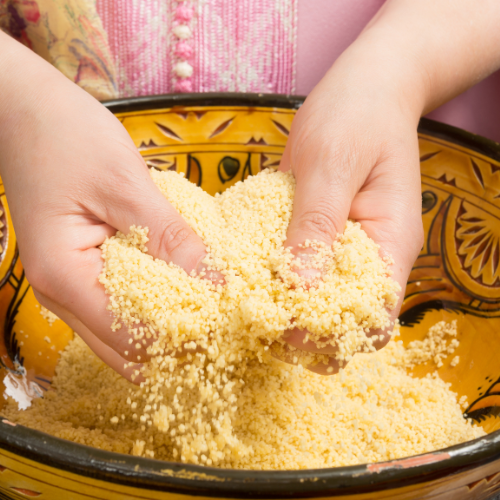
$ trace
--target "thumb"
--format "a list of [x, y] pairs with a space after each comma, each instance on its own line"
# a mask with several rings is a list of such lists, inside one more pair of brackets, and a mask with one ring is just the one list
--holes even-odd
[[[298, 275], [311, 281], [320, 277], [321, 270], [308, 265], [315, 251], [311, 248], [303, 248], [302, 245], [308, 240], [321, 242], [330, 247], [338, 234], [343, 232], [349, 213], [352, 199], [357, 186], [353, 186], [349, 169], [344, 167], [349, 163], [340, 161], [337, 155], [328, 155], [328, 150], [309, 144], [297, 144], [292, 131], [280, 164], [280, 171], [292, 171], [296, 180], [292, 217], [287, 232], [287, 238], [285, 244], [303, 265], [294, 269]], [[329, 347], [320, 349], [312, 341], [304, 342], [306, 332], [296, 328], [285, 333], [283, 340], [288, 344], [301, 351], [323, 354], [330, 356], [336, 351]], [[333, 356], [328, 365], [321, 364], [307, 368], [318, 373], [328, 374], [338, 371], [339, 365]]]
[[204, 268], [202, 261], [207, 254], [206, 246], [201, 239], [193, 230], [163, 195], [154, 183], [150, 176], [147, 167], [140, 159], [143, 165], [140, 169], [129, 170], [123, 183], [118, 182], [104, 193], [101, 199], [105, 199], [106, 206], [101, 208], [106, 212], [101, 217], [106, 223], [126, 234], [133, 225], [149, 228], [148, 254], [167, 262], [172, 262], [182, 268], [189, 274], [194, 270], [198, 275]]
[[[300, 247], [308, 240], [320, 241], [330, 247], [338, 234], [343, 232], [350, 210], [351, 203], [358, 188], [358, 178], [352, 179], [351, 171], [347, 164], [323, 154], [318, 150], [313, 154], [305, 154], [292, 156], [292, 143], [288, 142], [280, 166], [281, 171], [292, 170], [296, 181], [292, 218], [289, 224], [285, 246], [291, 248], [292, 253], [307, 263], [308, 256], [313, 250]], [[314, 270], [297, 270], [301, 276], [310, 277]], [[307, 150], [312, 153], [314, 149], [308, 145]]]

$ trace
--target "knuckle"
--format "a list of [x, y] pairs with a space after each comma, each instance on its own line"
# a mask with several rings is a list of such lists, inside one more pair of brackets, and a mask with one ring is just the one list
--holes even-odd
[[169, 254], [175, 251], [190, 239], [192, 231], [189, 227], [187, 227], [183, 221], [172, 220], [167, 223], [163, 222], [163, 227], [158, 238], [158, 244], [159, 248], [164, 248]]
[[302, 224], [307, 228], [322, 233], [328, 232], [333, 221], [332, 222], [326, 214], [318, 212], [313, 212], [305, 215], [302, 220]]
[[322, 206], [320, 205], [313, 209], [307, 211], [301, 214], [297, 223], [299, 229], [305, 232], [314, 234], [315, 235], [330, 235], [333, 239], [340, 228], [337, 227], [339, 223], [339, 213], [334, 209], [325, 204]]

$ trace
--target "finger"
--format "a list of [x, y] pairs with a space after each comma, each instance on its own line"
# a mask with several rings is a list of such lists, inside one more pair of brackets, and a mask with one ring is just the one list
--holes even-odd
[[[46, 229], [46, 235], [51, 243], [50, 252], [33, 252], [33, 248], [28, 245], [22, 247], [23, 252], [21, 256], [25, 265], [26, 276], [33, 288], [45, 301], [51, 300], [51, 311], [56, 307], [63, 308], [108, 346], [115, 350], [121, 357], [129, 361], [136, 362], [139, 355], [141, 361], [147, 361], [149, 357], [147, 349], [154, 339], [154, 331], [149, 338], [136, 339], [133, 331], [124, 325], [117, 332], [111, 329], [115, 319], [108, 309], [109, 298], [98, 280], [103, 264], [100, 250], [96, 246], [102, 244], [106, 237], [113, 236], [117, 230], [89, 217], [77, 216], [72, 224], [63, 231], [60, 230], [60, 224], [52, 223]], [[134, 328], [145, 327], [140, 321]]]
[[80, 321], [75, 316], [65, 309], [44, 295], [33, 289], [36, 298], [42, 305], [53, 312], [80, 336], [89, 347], [100, 359], [123, 377], [137, 385], [141, 383], [144, 379], [142, 375], [139, 371], [142, 365], [138, 364], [131, 365], [127, 360], [122, 357], [114, 350], [100, 340]]
[[[48, 295], [37, 292], [44, 301], [50, 301], [50, 309], [61, 308], [70, 316], [68, 324], [73, 328], [77, 321], [82, 325], [105, 345], [116, 352], [122, 359], [136, 363], [144, 363], [151, 359], [149, 348], [157, 338], [157, 334], [154, 330], [138, 320], [132, 325], [121, 324], [120, 328], [114, 331], [112, 327], [116, 322], [116, 318], [108, 309], [109, 298], [104, 289], [98, 280], [103, 265], [100, 249], [92, 248], [85, 251], [73, 251], [69, 253], [69, 264], [60, 263], [57, 272], [59, 276], [59, 285], [56, 290], [51, 290], [52, 300]], [[199, 348], [194, 349], [185, 345], [172, 354], [176, 357], [182, 357], [189, 353], [201, 352]], [[80, 336], [86, 341], [86, 332]]]
[[[126, 360], [133, 362], [143, 362], [149, 359], [147, 348], [154, 340], [154, 332], [149, 329], [144, 329], [145, 325], [138, 321], [132, 325], [122, 324], [120, 328], [113, 331], [112, 326], [115, 322], [115, 317], [108, 308], [109, 298], [98, 279], [103, 267], [101, 252], [98, 248], [92, 248], [85, 250], [68, 250], [63, 253], [65, 259], [48, 266], [51, 272], [57, 279], [42, 279], [39, 284], [37, 280], [31, 283], [34, 288], [48, 300], [52, 300], [50, 309], [60, 307], [72, 315], [102, 342]], [[59, 242], [56, 236], [54, 243], [56, 248]]]
[[[311, 145], [299, 144], [300, 138], [295, 135], [294, 126], [280, 164], [280, 170], [285, 171], [292, 170], [296, 179], [296, 185], [292, 217], [287, 232], [285, 246], [290, 248], [296, 259], [291, 268], [303, 279], [303, 287], [314, 286], [314, 282], [321, 277], [323, 270], [314, 263], [315, 248], [305, 248], [304, 243], [308, 240], [321, 242], [330, 247], [337, 235], [344, 231], [355, 189], [359, 188], [359, 176], [353, 177], [352, 171], [349, 167], [356, 158], [345, 144], [343, 153], [331, 146], [329, 138], [323, 137], [322, 143], [316, 140]], [[320, 348], [312, 341], [303, 342], [308, 332], [296, 329], [286, 332], [285, 341], [290, 345], [307, 352], [323, 354], [334, 354], [337, 350], [336, 346]]]
[[292, 170], [296, 183], [292, 217], [288, 228], [286, 245], [295, 250], [307, 240], [324, 242], [329, 247], [339, 232], [343, 232], [353, 197], [362, 184], [363, 174], [366, 170], [363, 159], [359, 157], [359, 151], [347, 141], [340, 139], [338, 135], [325, 130], [315, 130], [311, 132], [307, 123], [305, 106], [297, 114], [294, 120], [290, 136], [280, 163], [280, 171]]
[[[331, 186], [324, 189], [326, 187], [321, 179], [322, 174], [318, 174], [319, 168], [313, 169], [307, 169], [298, 165], [293, 171], [297, 181], [294, 201], [292, 218], [288, 228], [285, 247], [289, 247], [301, 265], [292, 264], [292, 268], [304, 281], [304, 286], [309, 288], [321, 275], [321, 270], [307, 267], [315, 251], [311, 248], [300, 248], [307, 240], [315, 240], [331, 245], [337, 232], [341, 232], [341, 228], [345, 223], [342, 218], [347, 219], [349, 198], [339, 205], [340, 209], [334, 207], [333, 197], [336, 190]], [[307, 332], [296, 328], [285, 332], [283, 339], [291, 346], [308, 353], [333, 354], [338, 350], [336, 346], [329, 346], [321, 349], [313, 342], [309, 340], [304, 342]], [[285, 149], [280, 164], [279, 170], [286, 172], [292, 169], [291, 160], [292, 148], [295, 138], [293, 131]], [[318, 192], [318, 184], [322, 185], [320, 198], [317, 198]], [[310, 170], [309, 175], [301, 174], [306, 170]]]
[[[194, 271], [199, 274], [206, 270], [206, 265], [202, 262], [208, 253], [206, 247], [201, 239], [161, 193], [151, 178], [144, 162], [139, 156], [137, 164], [124, 170], [120, 179], [114, 179], [112, 185], [107, 184], [99, 187], [100, 192], [97, 198], [101, 200], [101, 204], [95, 207], [96, 214], [109, 225], [127, 234], [133, 225], [148, 228], [148, 253], [167, 262], [172, 262], [190, 273]], [[217, 282], [223, 278], [220, 273], [209, 274], [206, 278]]]
[[338, 233], [342, 233], [346, 223], [352, 198], [344, 191], [345, 181], [336, 184], [334, 176], [330, 175], [324, 167], [311, 170], [309, 175], [296, 176], [296, 188], [295, 192], [292, 217], [288, 228], [285, 246], [292, 248], [292, 252], [296, 255], [300, 254], [299, 248], [306, 240], [323, 242], [329, 247], [336, 237]]
[[[299, 349], [292, 350], [285, 344], [273, 343], [271, 347], [271, 354], [274, 358], [291, 365], [295, 365], [302, 364], [304, 358], [310, 357], [311, 353], [307, 353]], [[321, 375], [332, 375], [337, 373], [340, 369], [340, 364], [335, 358], [329, 357], [327, 362], [321, 362], [314, 364], [309, 364], [304, 367], [308, 370]]]
[[393, 263], [390, 267], [392, 278], [400, 284], [401, 288], [400, 298], [397, 307], [390, 311], [392, 322], [397, 318], [403, 298], [407, 280], [413, 265], [423, 246], [424, 236], [421, 212], [421, 183], [417, 152], [413, 156], [409, 147], [410, 155], [406, 158], [390, 160], [379, 166], [377, 174], [368, 178], [365, 186], [355, 197], [352, 204], [350, 216], [360, 222], [367, 235], [380, 245], [380, 252], [383, 257], [388, 256], [392, 257]]
[[[297, 349], [311, 353], [330, 355], [335, 355], [338, 351], [338, 347], [330, 345], [321, 348], [313, 341], [306, 339], [308, 334], [307, 330], [303, 330], [298, 328], [295, 328], [285, 333], [283, 337], [287, 344]], [[328, 341], [328, 338], [319, 339], [321, 342]]]

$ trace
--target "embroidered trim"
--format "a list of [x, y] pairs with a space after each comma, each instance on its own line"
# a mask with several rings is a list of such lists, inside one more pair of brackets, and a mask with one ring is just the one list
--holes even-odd
[[194, 69], [192, 63], [194, 53], [193, 46], [190, 42], [193, 36], [192, 29], [192, 22], [194, 14], [194, 8], [191, 1], [180, 1], [175, 9], [174, 22], [172, 32], [176, 39], [173, 48], [173, 59], [175, 62], [173, 66], [173, 76], [174, 80], [173, 85], [174, 91], [184, 93], [193, 91], [193, 86], [192, 77]]

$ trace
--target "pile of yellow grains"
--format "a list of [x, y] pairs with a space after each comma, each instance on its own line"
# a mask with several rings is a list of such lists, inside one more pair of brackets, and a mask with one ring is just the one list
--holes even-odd
[[[405, 347], [395, 340], [375, 354], [374, 337], [367, 337], [368, 331], [391, 327], [388, 309], [395, 308], [399, 286], [390, 278], [389, 261], [379, 258], [378, 247], [357, 224], [350, 222], [331, 248], [310, 241], [305, 244], [315, 251], [312, 265], [322, 270], [322, 279], [306, 286], [293, 270], [300, 265], [283, 245], [291, 214], [295, 184], [291, 174], [265, 171], [212, 198], [175, 172], [151, 172], [155, 184], [208, 246], [207, 270], [217, 269], [225, 278], [217, 284], [147, 255], [147, 229], [132, 227], [129, 235], [117, 234], [102, 245], [104, 265], [100, 280], [109, 295], [117, 334], [130, 330], [130, 349], [155, 341], [147, 348], [151, 359], [140, 368], [141, 386], [130, 384], [97, 359], [79, 338], [71, 342], [60, 358], [52, 390], [25, 412], [19, 412], [12, 400], [3, 412], [11, 420], [73, 441], [108, 450], [166, 460], [242, 469], [289, 469], [329, 467], [387, 460], [434, 450], [482, 436], [484, 432], [463, 418], [456, 396], [436, 374], [418, 380], [407, 374], [406, 367], [432, 359], [438, 364], [456, 348], [456, 324], [439, 323], [429, 333], [427, 340]], [[325, 356], [310, 355], [286, 346], [281, 337], [293, 327], [309, 331], [307, 338], [322, 346], [330, 344], [339, 347], [335, 356], [341, 367], [340, 374], [322, 377], [303, 368], [327, 361]], [[287, 356], [294, 365], [278, 361], [272, 355]]]

